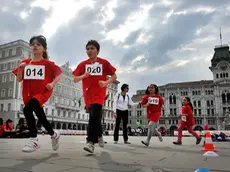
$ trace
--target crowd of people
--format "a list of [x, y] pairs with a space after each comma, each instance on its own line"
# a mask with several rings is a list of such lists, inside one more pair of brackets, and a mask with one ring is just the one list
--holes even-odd
[[[54, 131], [47, 119], [43, 107], [52, 94], [54, 88], [61, 78], [62, 69], [49, 59], [47, 52], [47, 45], [46, 38], [40, 35], [32, 37], [29, 42], [32, 50], [32, 56], [22, 60], [17, 68], [13, 70], [18, 82], [22, 82], [22, 93], [23, 101], [25, 106], [23, 110], [28, 127], [30, 139], [25, 145], [22, 150], [25, 152], [33, 152], [40, 148], [39, 141], [37, 135], [37, 131], [35, 119], [33, 114], [34, 112], [42, 125], [51, 137], [51, 142], [53, 150], [57, 150], [59, 147], [60, 132]], [[104, 147], [105, 142], [103, 138], [101, 121], [102, 117], [102, 111], [106, 95], [108, 85], [117, 80], [116, 68], [107, 60], [98, 56], [100, 50], [100, 46], [98, 42], [94, 40], [89, 40], [85, 47], [88, 58], [80, 63], [72, 73], [73, 75], [73, 81], [76, 83], [82, 80], [82, 90], [87, 112], [89, 113], [89, 119], [88, 123], [86, 144], [83, 149], [90, 153], [94, 153], [95, 144], [99, 143], [99, 146]], [[129, 86], [128, 84], [122, 84], [121, 91], [117, 93], [114, 99], [114, 116], [116, 119], [116, 124], [114, 134], [114, 144], [118, 144], [120, 122], [123, 121], [123, 134], [124, 144], [131, 144], [128, 139], [127, 129], [128, 119], [128, 107], [139, 104], [147, 109], [148, 129], [147, 139], [140, 142], [146, 146], [149, 146], [152, 135], [154, 132], [162, 143], [163, 139], [161, 134], [157, 129], [157, 124], [161, 116], [161, 112], [164, 107], [164, 103], [163, 99], [159, 94], [159, 90], [157, 84], [152, 84], [148, 85], [146, 92], [141, 101], [137, 103], [133, 103], [128, 94]], [[178, 132], [178, 140], [172, 143], [178, 145], [182, 145], [182, 128], [187, 127], [189, 132], [193, 134], [196, 138], [196, 144], [200, 144], [201, 138], [191, 129], [194, 124], [193, 109], [189, 97], [185, 97], [183, 100], [183, 106], [180, 115], [181, 120]]]

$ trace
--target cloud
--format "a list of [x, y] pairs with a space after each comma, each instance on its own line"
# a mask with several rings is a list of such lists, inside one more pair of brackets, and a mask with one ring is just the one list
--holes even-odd
[[[218, 1], [212, 0], [208, 1], [198, 0], [193, 1], [171, 0], [151, 0], [139, 1], [135, 3], [131, 0], [121, 1], [123, 0], [71, 0], [66, 3], [66, 0], [35, 0], [34, 1], [26, 0], [0, 1], [0, 20], [5, 24], [0, 27], [0, 43], [5, 43], [13, 40], [20, 39], [28, 40], [31, 36], [38, 34], [44, 34], [48, 40], [49, 56], [60, 65], [68, 61], [74, 69], [80, 61], [87, 58], [85, 51], [85, 45], [88, 39], [97, 39], [101, 45], [101, 50], [99, 55], [107, 59], [117, 68], [118, 78], [121, 82], [129, 83], [131, 93], [134, 93], [136, 89], [143, 89], [150, 83], [155, 83], [159, 85], [173, 82], [208, 79], [212, 79], [212, 73], [208, 70], [213, 53], [213, 49], [215, 45], [220, 44], [219, 35], [220, 26], [222, 29], [222, 33], [223, 43], [229, 43], [230, 29], [230, 3], [228, 0]], [[203, 65], [201, 68], [199, 64]]]

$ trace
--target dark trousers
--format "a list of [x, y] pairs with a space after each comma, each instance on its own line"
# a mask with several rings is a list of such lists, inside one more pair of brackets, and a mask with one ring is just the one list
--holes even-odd
[[87, 131], [87, 140], [88, 142], [92, 142], [94, 145], [94, 143], [98, 143], [98, 136], [99, 138], [102, 134], [101, 117], [102, 109], [102, 105], [98, 104], [91, 104], [89, 110], [89, 119]]
[[118, 141], [119, 135], [119, 131], [121, 119], [123, 122], [123, 135], [124, 141], [128, 141], [127, 125], [128, 123], [128, 110], [122, 111], [117, 109], [116, 112], [117, 115], [115, 128], [114, 135], [114, 141]]
[[45, 113], [43, 109], [40, 105], [39, 101], [37, 99], [33, 98], [26, 104], [23, 110], [27, 123], [29, 131], [30, 131], [30, 137], [37, 137], [37, 130], [36, 121], [33, 114], [34, 111], [36, 115], [40, 122], [47, 131], [51, 136], [55, 133], [54, 132], [51, 125], [47, 119]]

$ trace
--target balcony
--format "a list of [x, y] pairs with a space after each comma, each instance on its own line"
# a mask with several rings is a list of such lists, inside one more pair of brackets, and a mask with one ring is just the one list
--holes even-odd
[[65, 105], [57, 103], [55, 103], [56, 108], [66, 109], [69, 110], [73, 110], [79, 112], [80, 111], [80, 107], [73, 106]]

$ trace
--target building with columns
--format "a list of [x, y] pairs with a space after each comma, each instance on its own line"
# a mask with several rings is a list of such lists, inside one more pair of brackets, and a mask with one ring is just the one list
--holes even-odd
[[[168, 130], [171, 134], [177, 128], [180, 120], [178, 117], [182, 103], [182, 98], [185, 96], [190, 96], [194, 109], [195, 123], [194, 130], [204, 130], [204, 125], [208, 124], [210, 129], [215, 130], [222, 129], [222, 125], [225, 117], [228, 113], [230, 109], [230, 53], [228, 44], [214, 47], [214, 54], [211, 60], [211, 65], [209, 68], [213, 75], [213, 80], [207, 80], [186, 82], [174, 83], [169, 83], [165, 85], [159, 86], [160, 93], [164, 100], [165, 104], [165, 109], [162, 113], [162, 116], [159, 122], [159, 126], [161, 130]], [[142, 108], [139, 106], [130, 108], [129, 125], [132, 128], [136, 128], [136, 121], [140, 122], [142, 128], [147, 128], [146, 111], [143, 107]], [[137, 90], [135, 95], [132, 98], [134, 102], [140, 101], [142, 96], [145, 94], [145, 90]]]
[[[48, 119], [52, 123], [53, 128], [58, 129], [82, 130], [86, 130], [89, 118], [89, 114], [85, 112], [85, 108], [84, 99], [82, 93], [82, 83], [73, 83], [72, 69], [71, 69], [68, 61], [64, 65], [60, 66], [63, 72], [62, 77], [60, 81], [55, 87], [53, 93], [51, 97], [45, 105], [44, 110], [46, 114]], [[23, 112], [23, 104], [21, 92], [21, 83], [16, 82], [16, 78], [11, 71], [19, 64], [19, 62], [23, 59], [30, 56], [30, 48], [28, 43], [22, 40], [17, 40], [12, 42], [0, 45], [0, 125], [8, 119], [12, 119], [16, 125], [20, 123], [24, 117]], [[105, 125], [107, 130], [112, 130], [115, 122], [112, 113], [112, 106], [113, 98], [117, 91], [117, 86], [119, 82], [117, 81], [108, 86], [107, 92], [109, 96], [105, 103], [104, 117], [103, 121]]]

